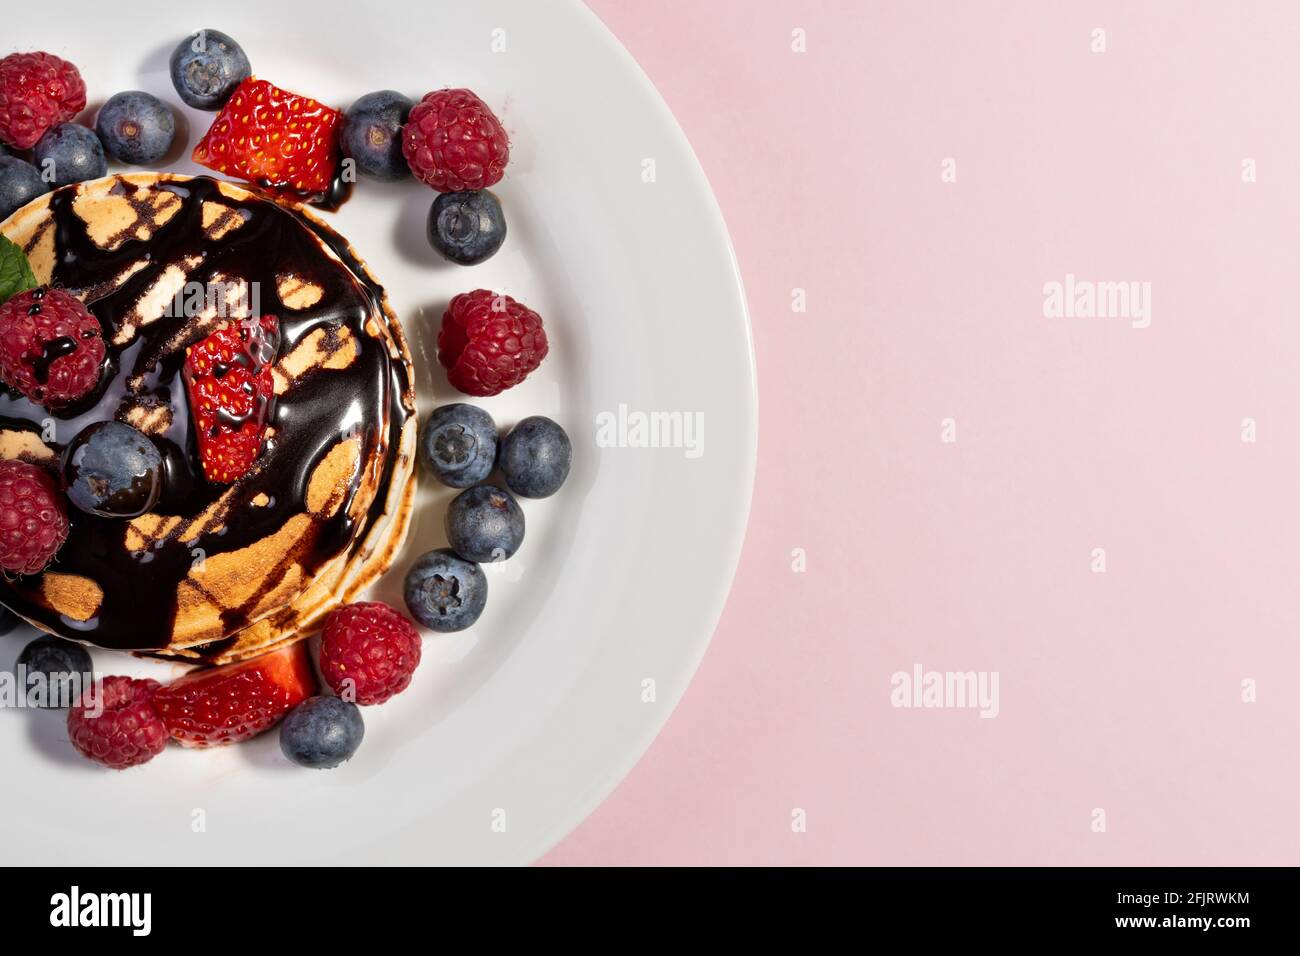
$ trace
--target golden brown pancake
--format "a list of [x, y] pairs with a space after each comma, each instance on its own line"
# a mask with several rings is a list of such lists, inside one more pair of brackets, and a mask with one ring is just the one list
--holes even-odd
[[[0, 458], [20, 458], [55, 470], [63, 448], [89, 423], [116, 418], [149, 433], [163, 454], [166, 480], [160, 501], [150, 513], [131, 520], [99, 517], [69, 507], [70, 538], [43, 573], [0, 581], [0, 601], [44, 630], [100, 646], [220, 663], [247, 658], [307, 635], [327, 610], [351, 599], [390, 565], [409, 525], [416, 426], [410, 357], [402, 332], [379, 285], [341, 237], [308, 211], [291, 210], [240, 187], [211, 179], [142, 173], [108, 178], [59, 189], [15, 212], [0, 231], [26, 250], [38, 282], [62, 288], [81, 299], [100, 321], [109, 351], [99, 389], [72, 407], [52, 412], [11, 391], [0, 392]], [[199, 466], [181, 371], [186, 350], [230, 318], [277, 315], [281, 332], [274, 368], [275, 391], [261, 455], [247, 473], [230, 485], [209, 484]]]

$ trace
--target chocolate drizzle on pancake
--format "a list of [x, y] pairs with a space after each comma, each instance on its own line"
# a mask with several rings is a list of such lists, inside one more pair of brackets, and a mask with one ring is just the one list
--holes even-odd
[[[249, 569], [261, 582], [239, 605], [212, 599], [221, 616], [221, 632], [199, 650], [201, 657], [215, 657], [260, 607], [295, 568], [308, 578], [328, 561], [358, 548], [382, 515], [408, 412], [409, 371], [367, 324], [384, 320], [383, 293], [341, 238], [323, 225], [267, 200], [232, 198], [211, 178], [161, 179], [147, 189], [121, 178], [111, 192], [124, 197], [139, 218], [108, 239], [96, 241], [74, 209], [79, 187], [64, 187], [48, 198], [56, 251], [52, 283], [82, 296], [110, 342], [102, 388], [75, 408], [49, 411], [12, 392], [0, 392], [0, 429], [40, 433], [51, 419], [56, 440], [43, 442], [57, 454], [91, 421], [155, 414], [163, 425], [151, 435], [163, 454], [166, 483], [155, 511], [161, 527], [132, 551], [130, 523], [70, 510], [70, 536], [46, 573], [0, 582], [0, 602], [56, 633], [110, 648], [159, 651], [173, 644], [181, 587], [203, 587], [203, 574], [191, 574], [194, 563], [239, 551], [282, 531], [293, 518], [304, 530], [280, 555], [275, 569]], [[136, 308], [164, 274], [182, 264], [186, 281], [206, 284], [233, 280], [259, 284], [260, 312], [280, 318], [279, 358], [316, 333], [327, 354], [346, 338], [355, 354], [346, 366], [306, 367], [281, 388], [269, 411], [270, 436], [255, 466], [232, 486], [209, 484], [198, 462], [182, 372], [186, 346], [201, 340], [213, 327], [185, 315], [140, 320]], [[43, 579], [53, 574], [90, 580], [103, 594], [92, 616], [78, 621], [51, 608], [44, 598]], [[359, 443], [359, 468], [322, 506], [309, 501], [310, 477], [332, 451], [348, 441]], [[321, 294], [312, 304], [295, 309], [281, 300], [276, 279], [287, 274], [308, 277]], [[204, 228], [205, 202], [229, 209]], [[378, 488], [362, 512], [356, 498], [366, 483]], [[377, 487], [367, 469], [381, 469]]]

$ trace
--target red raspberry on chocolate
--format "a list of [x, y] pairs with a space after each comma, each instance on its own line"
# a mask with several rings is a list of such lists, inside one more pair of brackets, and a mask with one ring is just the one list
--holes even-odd
[[49, 128], [72, 119], [86, 107], [86, 87], [81, 75], [74, 65], [48, 52], [14, 53], [0, 60], [0, 140], [18, 149], [31, 149]]
[[324, 625], [319, 666], [326, 682], [337, 694], [360, 705], [380, 704], [404, 690], [408, 685], [421, 657], [421, 640], [412, 622], [385, 604], [374, 602], [362, 602], [343, 607], [330, 614]]
[[34, 574], [40, 572], [56, 554], [66, 539], [69, 527], [64, 496], [48, 473], [35, 465], [16, 460], [0, 460], [0, 570], [16, 574]]
[[70, 709], [67, 720], [69, 737], [74, 747], [87, 758], [113, 769], [122, 769], [146, 763], [163, 750], [170, 738], [167, 729], [151, 705], [152, 695], [160, 686], [157, 681], [119, 676], [111, 676], [103, 679], [101, 687], [88, 689], [79, 703]]
[[55, 409], [69, 404], [91, 392], [98, 384], [105, 352], [105, 344], [99, 322], [77, 298], [59, 289], [42, 287], [17, 294], [0, 306], [0, 380], [34, 402]]
[[509, 141], [504, 128], [488, 106], [474, 93], [465, 89], [446, 89], [427, 94], [411, 111], [403, 132], [403, 154], [416, 177], [441, 193], [483, 189], [500, 182], [509, 159]]
[[522, 382], [526, 376], [537, 369], [548, 353], [548, 344], [541, 317], [535, 312], [508, 296], [485, 290], [476, 290], [453, 297], [444, 315], [437, 342], [439, 362], [447, 369], [449, 382], [461, 392], [482, 397], [495, 395]]

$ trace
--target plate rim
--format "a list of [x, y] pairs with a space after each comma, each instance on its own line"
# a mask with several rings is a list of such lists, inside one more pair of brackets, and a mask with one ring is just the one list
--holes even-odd
[[708, 200], [705, 211], [709, 230], [716, 232], [726, 250], [743, 332], [748, 389], [744, 441], [744, 486], [736, 523], [725, 560], [725, 586], [718, 589], [710, 615], [711, 623], [682, 669], [683, 679], [673, 683], [670, 701], [647, 723], [606, 780], [593, 787], [591, 796], [573, 807], [553, 838], [538, 840], [540, 847], [527, 853], [531, 865], [555, 849], [602, 805], [634, 769], [669, 722], [690, 686], [710, 646], [733, 589], [748, 529], [756, 477], [760, 412], [757, 367], [752, 323], [739, 262], [722, 210], [701, 161], [665, 99], [635, 57], [597, 14], [583, 0], [569, 0], [570, 6], [578, 9], [596, 33], [601, 34], [645, 93], [679, 147], [691, 158], [689, 174]]

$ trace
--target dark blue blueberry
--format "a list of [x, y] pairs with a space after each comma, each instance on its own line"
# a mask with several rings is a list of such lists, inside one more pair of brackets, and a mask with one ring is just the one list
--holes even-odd
[[428, 239], [431, 245], [448, 260], [463, 265], [473, 265], [485, 261], [498, 251], [506, 237], [506, 223], [500, 203], [492, 193], [484, 190], [441, 193], [431, 207], [427, 227]]
[[336, 697], [317, 696], [305, 700], [292, 711], [280, 725], [280, 748], [288, 759], [301, 766], [316, 769], [332, 769], [351, 758], [359, 747], [364, 736], [364, 722], [360, 709], [355, 703], [344, 701]]
[[74, 123], [63, 123], [47, 131], [34, 147], [35, 165], [44, 173], [49, 170], [48, 177], [55, 188], [100, 178], [107, 174], [107, 162], [103, 146], [95, 132], [87, 127]]
[[150, 165], [160, 162], [171, 149], [175, 133], [175, 119], [172, 110], [158, 98], [141, 91], [127, 91], [116, 94], [106, 102], [97, 115], [95, 129], [108, 155], [120, 162], [131, 165]]
[[449, 549], [440, 549], [423, 554], [409, 569], [404, 582], [404, 596], [408, 609], [414, 618], [426, 627], [439, 632], [450, 632], [462, 630], [474, 624], [485, 607], [488, 585], [486, 576], [478, 564], [464, 559]]
[[572, 448], [570, 440], [563, 428], [551, 419], [540, 416], [532, 416], [519, 422], [502, 442], [499, 463], [508, 488], [516, 494], [528, 498], [545, 498], [555, 493], [567, 479], [572, 459]]
[[482, 563], [507, 559], [515, 553], [523, 541], [525, 530], [524, 515], [518, 504], [509, 493], [493, 485], [480, 485], [461, 492], [451, 503], [445, 516], [445, 530], [451, 547], [466, 560]]
[[21, 618], [6, 607], [0, 604], [0, 637], [9, 633], [22, 622]]
[[27, 694], [34, 704], [45, 709], [55, 709], [71, 706], [90, 685], [93, 674], [92, 660], [86, 649], [80, 645], [54, 636], [44, 636], [26, 645], [18, 658], [16, 668], [25, 669]]
[[49, 184], [44, 181], [36, 168], [20, 159], [8, 156], [0, 156], [0, 221], [6, 219], [15, 211], [37, 197], [49, 191]]
[[196, 109], [215, 111], [223, 106], [240, 83], [251, 75], [251, 68], [248, 58], [238, 43], [228, 35], [214, 29], [205, 29], [190, 35], [175, 48], [170, 59], [170, 72], [173, 85], [184, 103]]
[[149, 437], [132, 427], [116, 420], [90, 424], [78, 434], [64, 451], [62, 461], [64, 482], [69, 500], [83, 511], [107, 517], [136, 517], [149, 511], [158, 500], [163, 481], [162, 456]]
[[345, 112], [341, 136], [342, 155], [354, 159], [358, 172], [373, 178], [386, 181], [395, 181], [409, 177], [411, 173], [402, 151], [402, 129], [414, 104], [410, 99], [395, 91], [385, 90], [364, 95], [353, 103]]
[[433, 411], [424, 425], [419, 446], [421, 460], [425, 467], [443, 483], [455, 488], [467, 488], [487, 478], [493, 469], [497, 454], [498, 432], [490, 414], [477, 407], [462, 403], [441, 406]]

